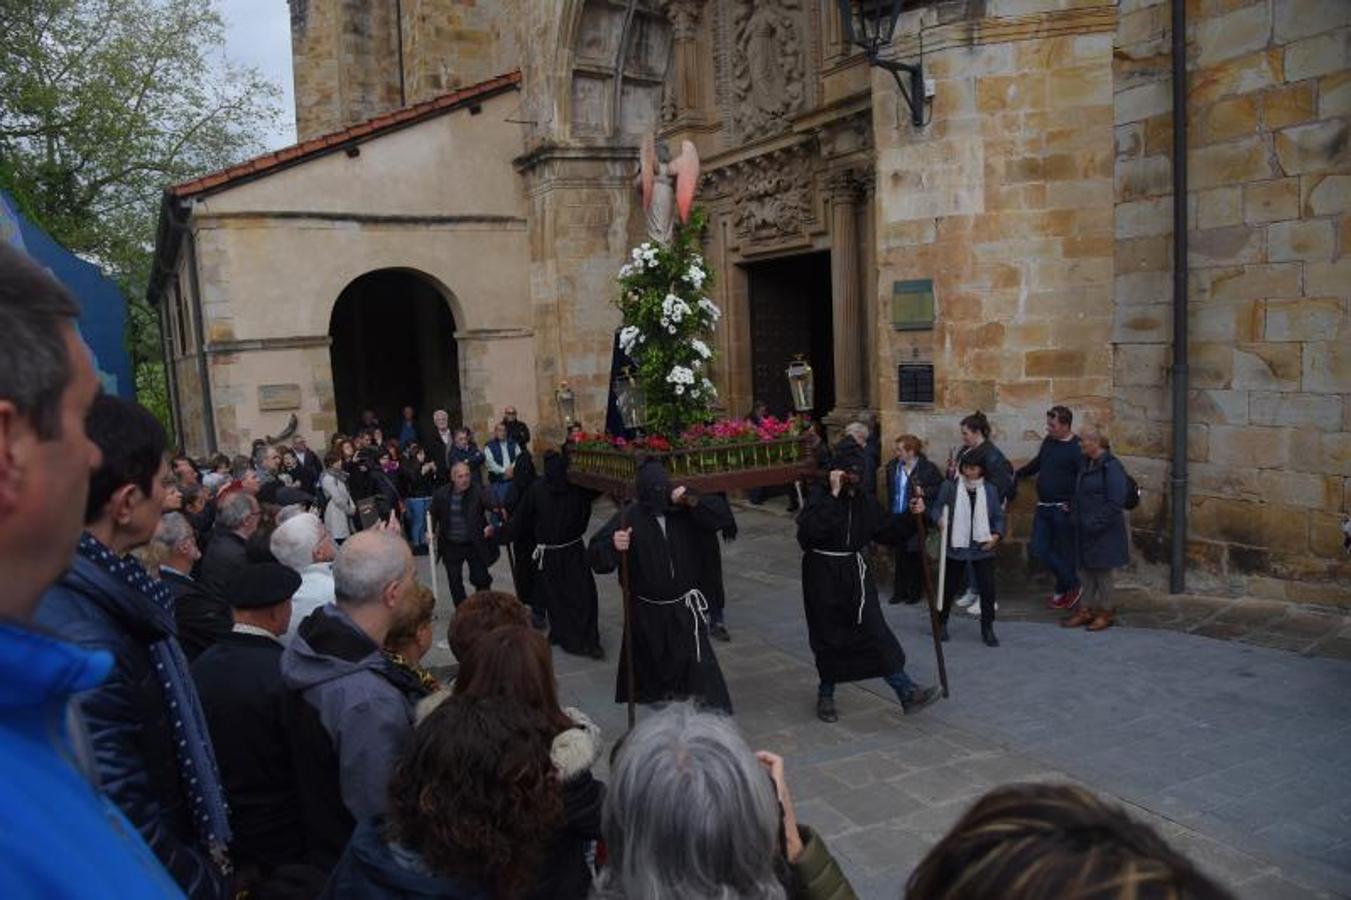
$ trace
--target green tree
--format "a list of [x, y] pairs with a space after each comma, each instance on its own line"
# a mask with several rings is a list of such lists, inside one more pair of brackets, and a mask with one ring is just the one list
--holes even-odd
[[279, 114], [279, 90], [254, 69], [233, 65], [223, 57], [224, 24], [212, 0], [0, 0], [0, 181], [24, 210], [62, 244], [103, 267], [119, 282], [130, 301], [128, 337], [140, 398], [169, 424], [157, 311], [144, 304], [160, 200], [165, 186], [229, 164], [262, 150], [257, 137], [273, 127]]

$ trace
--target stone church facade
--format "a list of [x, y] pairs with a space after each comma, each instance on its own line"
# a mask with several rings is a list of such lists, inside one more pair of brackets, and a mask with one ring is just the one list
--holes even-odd
[[[368, 405], [393, 412], [375, 382], [393, 380], [420, 406], [443, 405], [479, 431], [509, 402], [546, 433], [559, 429], [553, 391], [566, 379], [588, 426], [602, 421], [618, 314], [611, 302], [617, 269], [643, 230], [634, 185], [638, 139], [647, 132], [697, 145], [704, 166], [698, 202], [710, 212], [705, 252], [717, 276], [711, 297], [724, 309], [714, 376], [729, 413], [744, 414], [756, 398], [787, 405], [786, 364], [800, 354], [815, 368], [818, 406], [831, 423], [874, 412], [885, 436], [916, 432], [941, 462], [957, 441], [956, 420], [976, 408], [990, 415], [997, 443], [1018, 462], [1035, 452], [1047, 406], [1061, 402], [1104, 429], [1146, 493], [1131, 522], [1141, 577], [1157, 578], [1168, 550], [1172, 240], [1170, 12], [1167, 0], [954, 0], [920, 3], [902, 16], [891, 54], [923, 65], [931, 96], [917, 128], [891, 77], [845, 45], [834, 0], [499, 0], [290, 0], [299, 145], [168, 191], [151, 298], [163, 304], [181, 433], [190, 450], [233, 449], [295, 425], [317, 444]], [[1189, 234], [1189, 577], [1198, 588], [1351, 606], [1351, 563], [1340, 542], [1351, 488], [1351, 5], [1337, 0], [1195, 0], [1188, 4]], [[1030, 534], [1031, 496], [1014, 508], [1015, 537]]]

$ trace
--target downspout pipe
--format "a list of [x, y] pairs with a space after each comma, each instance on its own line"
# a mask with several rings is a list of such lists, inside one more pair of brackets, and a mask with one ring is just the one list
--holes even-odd
[[1186, 550], [1188, 514], [1188, 409], [1189, 387], [1188, 342], [1188, 306], [1187, 127], [1186, 0], [1171, 0], [1173, 131], [1172, 162], [1173, 216], [1173, 311], [1171, 379], [1172, 395], [1171, 534], [1169, 591], [1174, 595], [1186, 591]]

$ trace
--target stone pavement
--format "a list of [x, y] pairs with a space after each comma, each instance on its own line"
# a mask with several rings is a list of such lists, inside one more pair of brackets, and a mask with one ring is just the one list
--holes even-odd
[[[1077, 782], [1123, 804], [1244, 898], [1351, 896], [1351, 663], [1166, 629], [1168, 622], [1147, 621], [1151, 628], [1118, 627], [1099, 634], [1064, 631], [1010, 597], [998, 650], [981, 645], [975, 619], [954, 618], [946, 654], [953, 696], [924, 713], [906, 718], [882, 681], [839, 686], [840, 722], [826, 726], [814, 718], [815, 675], [802, 616], [798, 553], [789, 522], [776, 510], [739, 509], [740, 538], [723, 549], [732, 643], [715, 645], [732, 693], [738, 723], [753, 746], [783, 753], [799, 818], [822, 832], [862, 898], [897, 898], [912, 867], [976, 797], [994, 785], [1025, 779]], [[604, 577], [600, 583], [602, 636], [611, 658], [602, 663], [556, 654], [556, 666], [564, 699], [596, 717], [611, 740], [624, 731], [624, 708], [612, 703], [621, 618], [616, 579]], [[908, 669], [919, 681], [936, 680], [932, 644], [922, 607], [883, 607], [910, 658]], [[511, 585], [504, 559], [495, 570], [497, 588]], [[429, 664], [450, 661], [442, 639]], [[450, 614], [445, 600], [438, 630]], [[604, 521], [599, 505], [593, 524]]]

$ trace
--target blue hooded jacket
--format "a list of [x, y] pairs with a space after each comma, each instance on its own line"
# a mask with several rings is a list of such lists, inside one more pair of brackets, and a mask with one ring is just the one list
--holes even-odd
[[76, 766], [78, 743], [71, 730], [70, 703], [73, 694], [100, 686], [109, 674], [114, 660], [107, 651], [89, 651], [14, 623], [0, 623], [0, 773], [0, 883], [8, 900], [60, 897], [101, 898], [175, 898], [184, 896], [136, 830], [109, 799], [97, 792]]

